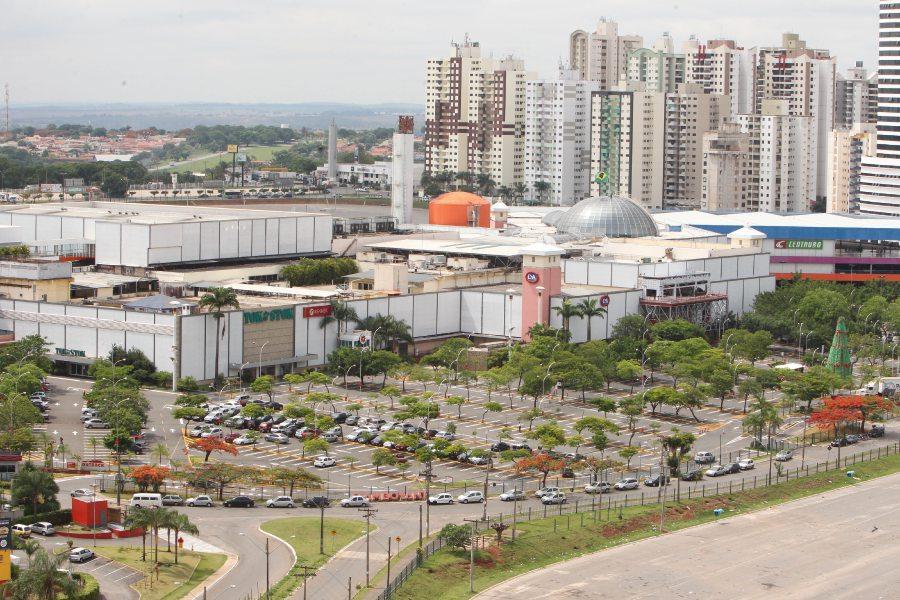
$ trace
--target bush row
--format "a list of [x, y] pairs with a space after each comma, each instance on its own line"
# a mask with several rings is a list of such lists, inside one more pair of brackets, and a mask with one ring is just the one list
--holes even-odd
[[16, 524], [21, 524], [30, 525], [37, 522], [48, 522], [55, 526], [67, 525], [71, 523], [72, 517], [70, 509], [63, 509], [32, 515], [24, 516], [15, 520]]

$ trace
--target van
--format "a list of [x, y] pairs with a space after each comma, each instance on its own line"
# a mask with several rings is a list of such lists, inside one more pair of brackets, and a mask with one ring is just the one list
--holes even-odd
[[158, 493], [138, 493], [133, 495], [130, 502], [130, 506], [134, 508], [145, 508], [154, 507], [158, 508], [162, 507], [162, 495]]

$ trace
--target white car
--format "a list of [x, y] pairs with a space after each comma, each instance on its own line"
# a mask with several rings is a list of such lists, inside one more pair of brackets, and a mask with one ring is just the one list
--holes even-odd
[[94, 496], [94, 491], [87, 489], [80, 488], [72, 491], [69, 495], [73, 498], [91, 497]]
[[612, 487], [610, 483], [606, 482], [596, 482], [594, 483], [586, 484], [584, 487], [584, 492], [590, 494], [598, 494], [609, 493], [612, 491]]
[[37, 522], [31, 525], [31, 532], [39, 534], [45, 536], [50, 536], [55, 534], [55, 529], [51, 523], [47, 522]]
[[448, 493], [441, 493], [435, 496], [430, 496], [428, 499], [428, 503], [432, 505], [453, 504], [454, 502], [452, 495]]
[[398, 422], [387, 422], [378, 429], [382, 432], [386, 432], [391, 430], [395, 428], [395, 426], [400, 426], [402, 429], [402, 424]]
[[340, 507], [365, 507], [369, 506], [368, 500], [363, 496], [350, 496], [352, 497], [345, 498], [340, 501]]
[[755, 465], [754, 461], [748, 457], [737, 462], [739, 466], [742, 471], [746, 470], [750, 470], [754, 469]]
[[714, 465], [705, 472], [705, 475], [712, 477], [724, 476], [728, 472], [725, 466], [719, 465]]
[[470, 491], [458, 496], [457, 500], [462, 504], [475, 503], [480, 503], [484, 501], [484, 496], [482, 492], [478, 491]]
[[273, 498], [266, 501], [266, 507], [271, 508], [294, 508], [295, 506], [293, 499], [288, 496], [281, 496], [279, 497]]
[[210, 496], [206, 495], [200, 495], [200, 496], [189, 498], [185, 502], [188, 507], [198, 507], [202, 506], [206, 507], [210, 507], [215, 506]]
[[558, 487], [546, 487], [537, 490], [534, 494], [535, 497], [540, 498], [548, 494], [557, 493], [561, 491]]
[[443, 439], [448, 441], [452, 441], [457, 438], [454, 434], [446, 431], [439, 431], [434, 437], [438, 439]]
[[331, 467], [336, 465], [335, 459], [329, 456], [322, 455], [317, 457], [314, 461], [313, 466], [319, 468], [326, 468]]
[[92, 429], [105, 429], [109, 428], [108, 424], [98, 418], [91, 418], [84, 422], [85, 428]]
[[566, 494], [562, 492], [555, 492], [557, 493], [547, 494], [541, 498], [541, 502], [546, 505], [555, 504], [563, 504], [567, 502]]
[[201, 434], [201, 438], [205, 439], [214, 438], [221, 438], [223, 435], [223, 430], [218, 427], [213, 427], [206, 431]]
[[614, 486], [616, 490], [629, 490], [638, 489], [639, 485], [639, 481], [634, 478], [624, 478], [617, 482]]
[[288, 444], [290, 440], [288, 436], [283, 433], [275, 432], [271, 432], [266, 434], [264, 439], [269, 442], [279, 444]]
[[199, 438], [206, 432], [211, 428], [207, 425], [203, 425], [201, 426], [196, 426], [192, 428], [188, 431], [188, 436], [194, 438]]
[[234, 439], [233, 443], [240, 446], [245, 445], [251, 445], [257, 443], [258, 439], [256, 436], [242, 435]]
[[515, 489], [500, 494], [499, 499], [504, 502], [521, 501], [526, 501], [526, 496], [523, 490], [519, 489]]
[[790, 461], [794, 457], [793, 451], [789, 450], [783, 450], [778, 452], [774, 458], [775, 461], [782, 462]]
[[97, 418], [98, 412], [92, 409], [88, 409], [87, 408], [88, 412], [83, 412], [80, 419], [83, 423], [91, 419]]
[[69, 555], [69, 561], [73, 563], [80, 563], [88, 561], [94, 557], [94, 552], [89, 549], [81, 547], [75, 547], [70, 550]]

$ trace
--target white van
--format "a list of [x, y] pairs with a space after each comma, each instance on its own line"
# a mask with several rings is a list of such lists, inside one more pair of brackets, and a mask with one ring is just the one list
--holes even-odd
[[130, 506], [134, 508], [146, 508], [153, 507], [158, 508], [162, 507], [162, 495], [159, 493], [137, 493], [132, 496], [130, 503]]

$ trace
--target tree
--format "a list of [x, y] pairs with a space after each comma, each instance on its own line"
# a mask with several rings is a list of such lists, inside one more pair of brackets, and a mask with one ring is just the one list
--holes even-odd
[[376, 474], [379, 473], [382, 466], [392, 466], [396, 464], [396, 457], [391, 451], [383, 448], [378, 448], [372, 453], [371, 461], [376, 470]]
[[200, 421], [205, 417], [206, 413], [204, 409], [197, 407], [176, 407], [172, 412], [172, 417], [184, 421], [183, 426], [183, 433], [186, 435], [190, 420], [191, 421]]
[[617, 403], [614, 398], [599, 396], [601, 397], [591, 398], [588, 402], [599, 411], [604, 413], [604, 417], [607, 417], [609, 412], [616, 412]]
[[259, 418], [265, 416], [270, 410], [257, 403], [249, 403], [241, 409], [241, 415], [246, 418], [251, 419]]
[[464, 525], [458, 525], [450, 523], [442, 528], [438, 535], [448, 546], [461, 550], [465, 550], [467, 546], [471, 541], [471, 527]]
[[187, 515], [176, 511], [171, 511], [168, 515], [164, 526], [174, 531], [176, 541], [174, 555], [174, 563], [178, 565], [178, 550], [179, 546], [178, 541], [182, 533], [186, 533], [192, 535], [199, 535], [199, 528], [190, 519]]
[[689, 454], [696, 439], [694, 434], [684, 432], [680, 432], [674, 427], [670, 435], [662, 437], [661, 443], [667, 454], [667, 465], [670, 472], [670, 476], [677, 479], [677, 494], [680, 498], [680, 466], [685, 456]]
[[40, 548], [34, 554], [27, 569], [19, 571], [18, 576], [6, 585], [4, 589], [5, 595], [14, 600], [55, 600], [59, 598], [77, 598], [82, 585], [63, 566], [68, 558], [68, 553], [54, 554]]
[[565, 462], [559, 459], [555, 459], [544, 453], [539, 453], [530, 456], [524, 457], [516, 461], [515, 465], [515, 469], [518, 474], [531, 473], [539, 473], [541, 476], [541, 488], [546, 487], [546, 481], [550, 472], [561, 470], [565, 466]]
[[239, 309], [240, 305], [235, 291], [229, 288], [215, 287], [210, 289], [199, 299], [198, 306], [202, 309], [206, 309], [214, 318], [216, 322], [215, 365], [215, 380], [220, 378], [219, 368], [220, 344], [221, 339], [224, 338], [225, 332], [222, 321], [224, 314], [224, 309], [229, 308]]
[[678, 341], [703, 337], [703, 331], [699, 326], [682, 319], [659, 321], [650, 328], [654, 339], [661, 340]]
[[645, 336], [649, 331], [649, 327], [644, 317], [638, 314], [626, 315], [619, 319], [613, 327], [611, 331], [611, 337], [614, 339], [624, 339], [643, 340]]
[[151, 451], [151, 456], [157, 458], [157, 463], [159, 467], [163, 459], [171, 457], [171, 453], [168, 447], [162, 442], [157, 442]]
[[483, 412], [481, 422], [484, 423], [488, 412], [492, 412], [499, 413], [503, 411], [503, 405], [497, 402], [492, 401], [490, 402], [486, 402], [483, 406]]
[[650, 389], [643, 393], [643, 397], [646, 402], [651, 408], [651, 414], [655, 414], [658, 406], [669, 405], [677, 405], [679, 393], [675, 388], [665, 386], [661, 386]]
[[330, 446], [326, 440], [320, 437], [311, 437], [304, 440], [302, 444], [302, 458], [307, 454], [314, 455], [324, 452], [326, 455]]
[[179, 396], [175, 401], [175, 405], [179, 407], [200, 407], [209, 401], [208, 397], [202, 394], [195, 394], [187, 393]]
[[147, 465], [142, 465], [130, 469], [127, 474], [136, 484], [140, 492], [144, 492], [151, 488], [154, 493], [158, 493], [161, 486], [171, 473], [170, 469], [166, 467]]
[[616, 376], [617, 378], [630, 384], [630, 393], [633, 393], [636, 380], [642, 375], [643, 371], [639, 362], [632, 360], [622, 360], [616, 363]]
[[325, 386], [327, 392], [328, 390], [328, 384], [332, 381], [324, 372], [312, 370], [314, 371], [309, 371], [302, 376], [302, 382], [307, 384], [307, 393], [310, 393], [312, 386], [317, 385]]
[[597, 299], [591, 298], [581, 301], [577, 306], [579, 316], [587, 320], [587, 340], [589, 343], [592, 339], [592, 319], [602, 317], [607, 314], [607, 310], [599, 305]]
[[533, 408], [528, 410], [527, 410], [520, 414], [519, 420], [528, 423], [528, 430], [531, 431], [535, 420], [543, 416], [543, 411], [537, 408]]
[[540, 442], [541, 446], [546, 449], [552, 449], [565, 443], [566, 437], [565, 430], [555, 422], [548, 422], [537, 426], [534, 430], [529, 432], [527, 436], [530, 439], [534, 439]]
[[222, 501], [225, 486], [234, 482], [247, 478], [251, 475], [256, 475], [257, 471], [253, 468], [221, 462], [213, 462], [195, 466], [193, 470], [187, 473], [186, 482], [196, 486], [206, 487], [211, 484], [217, 488], [217, 498]]
[[251, 391], [255, 393], [266, 394], [271, 401], [274, 393], [274, 378], [270, 375], [261, 375], [252, 382], [250, 387]]
[[288, 391], [292, 393], [294, 385], [298, 385], [306, 381], [305, 376], [297, 373], [287, 373], [283, 377], [284, 382], [288, 384]]
[[359, 322], [359, 316], [355, 309], [346, 302], [336, 301], [331, 303], [331, 314], [321, 319], [321, 328], [325, 329], [329, 325], [335, 321], [338, 325], [338, 336], [342, 335], [345, 331], [346, 325], [349, 321]]
[[293, 497], [295, 487], [302, 487], [306, 489], [319, 489], [322, 484], [322, 479], [306, 470], [301, 468], [296, 468], [279, 466], [269, 471], [272, 483], [282, 486], [283, 492], [286, 491], [289, 496]]
[[732, 373], [725, 369], [715, 369], [704, 376], [709, 385], [709, 389], [712, 394], [720, 399], [720, 411], [724, 410], [724, 402], [725, 396], [733, 390], [734, 380]]
[[445, 404], [456, 407], [458, 412], [458, 419], [461, 420], [461, 409], [463, 404], [465, 404], [466, 400], [464, 397], [457, 395], [452, 395], [444, 400]]
[[845, 380], [825, 367], [814, 366], [796, 377], [785, 381], [782, 385], [783, 392], [796, 402], [806, 402], [806, 411], [811, 411], [813, 401], [831, 393], [837, 389]]
[[38, 469], [30, 462], [26, 462], [11, 481], [11, 492], [13, 504], [23, 507], [26, 515], [36, 515], [41, 513], [54, 511], [59, 509], [59, 503], [56, 498], [59, 488], [51, 475]]
[[560, 306], [553, 307], [554, 312], [561, 317], [562, 321], [563, 329], [567, 334], [571, 332], [570, 323], [571, 318], [581, 316], [581, 311], [580, 307], [575, 305], [568, 299], [564, 299]]
[[384, 385], [380, 391], [381, 394], [389, 399], [390, 403], [390, 409], [393, 410], [394, 408], [394, 400], [402, 395], [403, 393], [401, 389], [393, 385]]
[[619, 430], [619, 426], [615, 423], [607, 419], [592, 416], [588, 416], [577, 419], [573, 425], [573, 429], [579, 433], [587, 430], [594, 434], [600, 432], [608, 432], [618, 434]]
[[208, 462], [211, 454], [215, 452], [226, 453], [236, 456], [238, 454], [237, 447], [233, 444], [225, 441], [220, 438], [211, 438], [203, 438], [189, 441], [190, 448], [204, 452], [204, 463]]
[[626, 469], [630, 469], [630, 462], [634, 456], [636, 456], [640, 451], [640, 447], [630, 446], [630, 445], [622, 448], [617, 452], [619, 456], [626, 460]]

